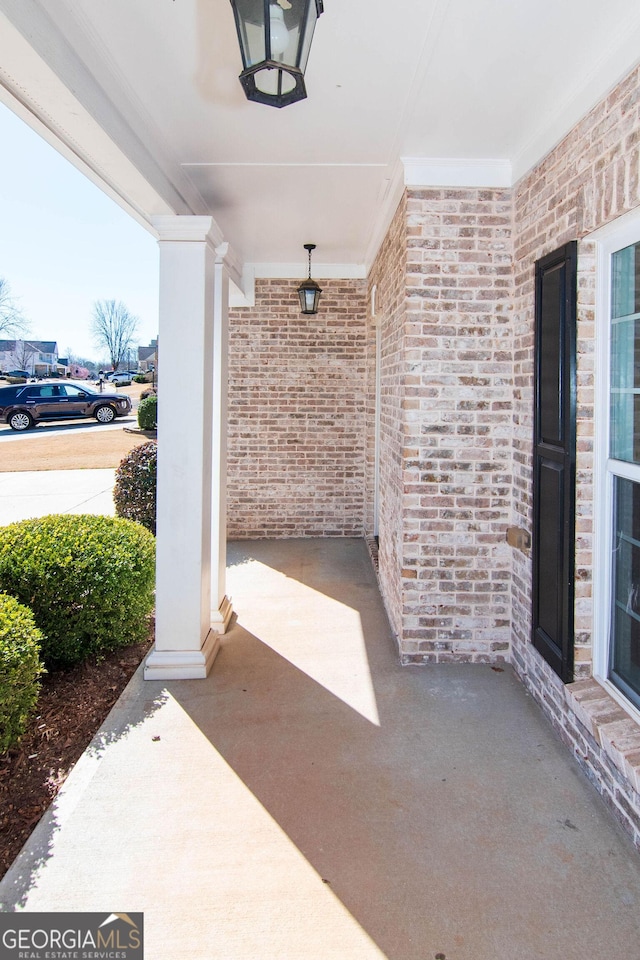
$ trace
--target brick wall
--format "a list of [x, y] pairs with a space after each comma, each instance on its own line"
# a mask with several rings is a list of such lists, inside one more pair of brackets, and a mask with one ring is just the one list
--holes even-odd
[[366, 398], [366, 283], [362, 281], [321, 281], [323, 291], [318, 315], [301, 315], [297, 293], [298, 280], [259, 280], [256, 284], [256, 307], [230, 310], [230, 348], [228, 491], [228, 535], [233, 538], [314, 536], [360, 536], [364, 535]]
[[464, 190], [408, 190], [369, 278], [377, 287], [377, 319], [382, 329], [382, 384], [380, 542], [379, 549], [381, 586], [405, 663], [504, 659], [509, 647], [510, 555], [504, 538], [510, 515], [512, 361], [510, 315], [511, 289], [511, 201], [508, 191]]
[[[534, 265], [536, 260], [571, 240], [578, 239], [577, 409], [576, 628], [576, 678], [590, 677], [592, 661], [593, 497], [594, 371], [594, 314], [596, 271], [594, 244], [583, 238], [590, 232], [640, 204], [640, 71], [635, 70], [584, 118], [542, 162], [516, 185], [514, 192], [514, 398], [513, 421], [514, 445], [514, 521], [525, 527], [531, 527]], [[615, 763], [577, 713], [570, 686], [564, 689], [530, 644], [531, 571], [530, 556], [513, 550], [513, 664], [524, 682], [541, 705], [620, 820], [638, 839], [640, 822], [640, 795]]]
[[510, 558], [505, 538], [510, 513], [512, 368], [511, 337], [511, 199], [509, 193], [497, 190], [435, 189], [409, 192], [407, 355], [412, 371], [406, 398], [405, 442], [408, 450], [404, 465], [407, 545], [405, 552], [405, 659], [417, 662], [456, 660], [497, 660], [508, 653], [510, 638]]
[[369, 276], [370, 288], [375, 287], [375, 316], [369, 322], [378, 326], [380, 339], [380, 437], [379, 470], [380, 498], [378, 516], [379, 542], [378, 560], [381, 591], [392, 627], [399, 641], [403, 633], [403, 586], [401, 574], [404, 552], [404, 508], [403, 475], [404, 443], [403, 408], [407, 372], [405, 355], [406, 299], [406, 254], [407, 244], [406, 197], [403, 197]]

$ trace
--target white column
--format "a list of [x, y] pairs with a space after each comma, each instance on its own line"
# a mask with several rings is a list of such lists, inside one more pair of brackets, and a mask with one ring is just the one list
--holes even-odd
[[228, 329], [229, 275], [225, 260], [228, 250], [228, 243], [223, 243], [216, 248], [214, 295], [213, 364], [213, 439], [212, 462], [212, 541], [211, 564], [211, 628], [220, 634], [225, 633], [233, 613], [230, 601], [226, 595], [227, 500], [226, 495], [228, 401]]
[[214, 220], [210, 217], [178, 216], [154, 218], [160, 246], [160, 306], [159, 339], [162, 349], [159, 368], [156, 597], [156, 644], [145, 664], [144, 679], [205, 678], [219, 647], [219, 633], [211, 629], [212, 445], [213, 426], [213, 325], [216, 247], [223, 241]]

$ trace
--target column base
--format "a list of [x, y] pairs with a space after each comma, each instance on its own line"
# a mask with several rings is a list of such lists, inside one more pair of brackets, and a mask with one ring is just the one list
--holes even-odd
[[220, 635], [226, 633], [233, 614], [233, 609], [230, 600], [225, 596], [222, 601], [218, 610], [212, 611], [211, 618], [211, 629]]
[[208, 634], [200, 651], [188, 650], [175, 650], [161, 651], [154, 648], [146, 659], [144, 667], [144, 680], [159, 680], [202, 679], [206, 678], [220, 647], [220, 633], [213, 628]]

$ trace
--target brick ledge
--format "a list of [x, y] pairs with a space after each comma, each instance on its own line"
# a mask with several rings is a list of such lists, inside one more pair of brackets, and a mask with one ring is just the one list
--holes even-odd
[[601, 684], [594, 679], [577, 681], [565, 687], [565, 694], [568, 704], [578, 719], [617, 768], [631, 784], [636, 792], [640, 792], [640, 725], [612, 698]]

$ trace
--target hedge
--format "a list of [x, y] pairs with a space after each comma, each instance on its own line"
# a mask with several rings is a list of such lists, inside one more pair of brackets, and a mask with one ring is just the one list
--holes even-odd
[[154, 393], [140, 400], [138, 408], [138, 424], [141, 430], [152, 430], [156, 429], [157, 423], [157, 397]]
[[40, 646], [43, 640], [42, 632], [36, 627], [33, 613], [14, 598], [5, 594], [0, 594], [0, 754], [16, 743], [24, 732], [28, 720], [36, 705], [40, 686], [39, 678], [43, 668], [40, 658]]
[[140, 525], [125, 519], [90, 515], [52, 515], [41, 518], [21, 521], [0, 529], [0, 589], [32, 608], [37, 626], [43, 631], [42, 654], [46, 668], [67, 667], [95, 655], [145, 639], [147, 629], [147, 618], [154, 606], [155, 541], [152, 535]]
[[156, 528], [157, 445], [154, 440], [133, 448], [121, 462], [116, 471], [116, 478], [114, 490], [114, 499], [117, 515], [139, 522], [155, 535]]

